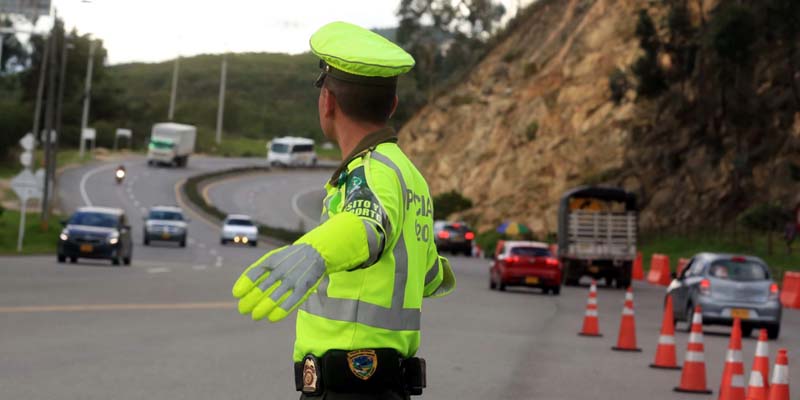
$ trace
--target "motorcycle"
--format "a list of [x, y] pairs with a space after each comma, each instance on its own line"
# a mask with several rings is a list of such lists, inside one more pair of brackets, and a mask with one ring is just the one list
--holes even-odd
[[124, 179], [126, 175], [125, 167], [121, 166], [116, 169], [115, 174], [116, 184], [121, 184]]

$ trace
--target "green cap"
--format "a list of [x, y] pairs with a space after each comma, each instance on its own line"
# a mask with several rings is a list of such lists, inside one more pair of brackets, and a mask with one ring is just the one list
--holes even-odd
[[321, 58], [320, 67], [324, 70], [316, 85], [320, 86], [326, 74], [341, 80], [365, 84], [382, 85], [395, 84], [397, 76], [407, 72], [416, 64], [413, 57], [397, 45], [377, 33], [346, 22], [333, 22], [322, 27], [310, 37], [311, 52]]

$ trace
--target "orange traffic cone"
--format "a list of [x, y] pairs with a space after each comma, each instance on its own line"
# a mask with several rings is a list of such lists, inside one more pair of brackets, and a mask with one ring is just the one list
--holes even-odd
[[597, 293], [596, 282], [593, 278], [591, 285], [586, 307], [585, 316], [582, 329], [578, 334], [582, 336], [587, 336], [600, 337], [603, 335], [599, 333], [599, 324], [597, 306]]
[[698, 305], [694, 311], [690, 335], [683, 367], [680, 385], [674, 388], [675, 391], [681, 392], [712, 394], [711, 390], [707, 389], [706, 384], [706, 373], [704, 357], [704, 351], [702, 327], [702, 316], [701, 309]]
[[753, 369], [751, 373], [746, 395], [746, 400], [767, 400], [767, 391], [764, 385], [765, 380], [762, 375], [760, 371]]
[[617, 345], [611, 348], [614, 350], [619, 351], [631, 351], [638, 352], [642, 349], [637, 348], [635, 326], [633, 295], [632, 287], [629, 286], [625, 295], [625, 301], [623, 309]]
[[636, 280], [644, 280], [645, 276], [643, 268], [643, 257], [641, 252], [637, 252], [636, 258], [633, 263], [632, 274], [632, 278]]
[[673, 369], [682, 369], [677, 365], [676, 358], [676, 350], [675, 348], [673, 304], [672, 296], [668, 295], [666, 299], [666, 303], [663, 316], [660, 336], [659, 336], [657, 349], [654, 363], [650, 364], [650, 368]]
[[764, 389], [766, 398], [766, 392], [769, 388], [769, 352], [767, 330], [762, 328], [760, 331], [759, 337], [756, 348], [755, 355], [752, 366], [752, 371], [758, 371], [762, 380], [762, 386]]
[[776, 363], [774, 367], [773, 374], [768, 396], [769, 400], [790, 400], [789, 380], [788, 361], [787, 349], [779, 349], [776, 359]]
[[744, 375], [744, 367], [742, 359], [741, 322], [739, 318], [735, 318], [734, 321], [728, 348], [720, 387], [719, 400], [745, 400]]

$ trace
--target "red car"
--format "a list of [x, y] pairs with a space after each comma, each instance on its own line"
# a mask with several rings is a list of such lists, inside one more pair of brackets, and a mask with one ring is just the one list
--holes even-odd
[[493, 263], [490, 270], [490, 289], [497, 289], [504, 291], [507, 286], [525, 286], [542, 288], [545, 294], [551, 292], [556, 295], [560, 294], [562, 275], [562, 269], [558, 260], [551, 252], [547, 244], [539, 242], [525, 241], [499, 241]]

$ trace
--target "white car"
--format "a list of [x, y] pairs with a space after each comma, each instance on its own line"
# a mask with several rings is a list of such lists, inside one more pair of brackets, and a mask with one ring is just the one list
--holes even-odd
[[314, 141], [310, 139], [298, 137], [290, 137], [279, 137], [272, 140], [267, 146], [268, 151], [267, 156], [267, 163], [271, 166], [277, 166], [277, 165], [289, 167], [294, 166], [315, 166], [317, 163], [317, 156], [314, 147]]
[[223, 223], [220, 242], [223, 245], [232, 242], [239, 244], [249, 244], [254, 247], [257, 245], [258, 233], [258, 229], [251, 218], [246, 215], [239, 215], [233, 214], [227, 216]]

